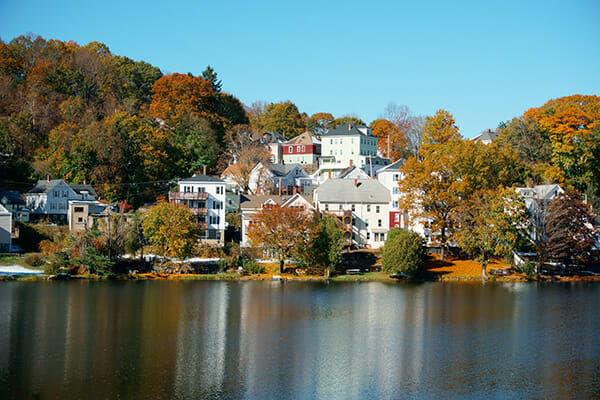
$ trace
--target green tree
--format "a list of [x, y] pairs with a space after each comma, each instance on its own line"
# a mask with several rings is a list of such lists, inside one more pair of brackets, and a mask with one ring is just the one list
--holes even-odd
[[272, 103], [266, 106], [262, 117], [264, 121], [264, 128], [268, 131], [272, 131], [280, 133], [288, 138], [292, 138], [302, 133], [306, 130], [306, 123], [305, 118], [299, 111], [296, 105], [288, 100], [287, 101], [278, 103]]
[[328, 215], [323, 215], [319, 220], [316, 228], [310, 241], [309, 248], [305, 253], [307, 257], [307, 262], [315, 266], [322, 268], [327, 278], [342, 261], [341, 255], [344, 247], [345, 242], [342, 230], [337, 224], [334, 218]]
[[425, 254], [425, 248], [422, 237], [414, 232], [399, 228], [391, 228], [384, 246], [382, 256], [382, 270], [388, 274], [398, 274], [402, 273], [413, 277], [422, 267], [423, 258]]
[[191, 255], [200, 233], [199, 228], [196, 223], [194, 216], [186, 206], [169, 203], [163, 200], [159, 200], [157, 204], [151, 207], [143, 216], [142, 223], [144, 234], [150, 245], [154, 246], [160, 255], [177, 258], [183, 260]]
[[313, 114], [308, 120], [307, 129], [314, 134], [319, 136], [324, 134], [328, 132], [330, 124], [335, 120], [332, 114], [323, 112]]
[[343, 116], [345, 117], [337, 118], [329, 124], [329, 130], [332, 130], [340, 126], [351, 124], [357, 126], [366, 126], [366, 124], [360, 118], [351, 116]]
[[202, 73], [202, 78], [210, 83], [212, 87], [215, 92], [221, 92], [222, 88], [222, 81], [217, 78], [217, 74], [218, 75], [210, 65], [208, 65], [204, 71]]

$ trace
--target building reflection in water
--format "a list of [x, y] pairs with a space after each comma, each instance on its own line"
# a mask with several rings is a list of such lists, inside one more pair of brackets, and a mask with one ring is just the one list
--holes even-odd
[[592, 285], [482, 284], [291, 283], [271, 282], [12, 282], [0, 284], [0, 398], [141, 398], [328, 398], [478, 397], [492, 391], [501, 397], [600, 397], [600, 368], [600, 317], [594, 307], [600, 303], [600, 287]]

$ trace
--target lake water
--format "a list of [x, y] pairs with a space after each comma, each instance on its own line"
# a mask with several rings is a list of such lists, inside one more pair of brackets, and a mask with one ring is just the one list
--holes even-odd
[[80, 282], [8, 282], [0, 284], [0, 399], [388, 399], [411, 398], [600, 398], [600, 285], [591, 283], [557, 284], [510, 283], [467, 284], [437, 283], [414, 284], [352, 283], [204, 282], [200, 281]]

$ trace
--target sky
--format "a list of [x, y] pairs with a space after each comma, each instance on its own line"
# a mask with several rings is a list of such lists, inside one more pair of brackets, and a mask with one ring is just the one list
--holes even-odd
[[72, 40], [81, 45], [94, 41], [105, 43], [114, 54], [148, 62], [166, 73], [180, 72], [200, 75], [207, 65], [212, 66], [223, 83], [223, 90], [234, 95], [248, 106], [256, 101], [275, 102], [290, 100], [304, 113], [329, 112], [336, 117], [348, 115], [357, 116], [367, 123], [381, 116], [389, 103], [408, 106], [413, 115], [431, 116], [440, 108], [452, 113], [463, 137], [473, 137], [554, 98], [576, 94], [600, 95], [600, 0], [376, 1], [215, 1], [78, 1], [0, 0], [0, 38], [6, 43], [20, 35], [31, 33], [47, 39]]

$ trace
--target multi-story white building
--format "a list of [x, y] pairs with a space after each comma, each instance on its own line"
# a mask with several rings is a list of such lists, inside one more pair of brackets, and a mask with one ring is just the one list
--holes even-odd
[[408, 230], [408, 215], [400, 208], [401, 194], [398, 183], [403, 177], [400, 169], [404, 164], [404, 160], [399, 160], [377, 171], [377, 180], [389, 190], [391, 196], [389, 216], [389, 227], [400, 227]]
[[197, 216], [197, 221], [204, 230], [204, 234], [203, 239], [210, 242], [214, 242], [222, 245], [224, 243], [225, 221], [225, 205], [226, 203], [225, 182], [216, 178], [202, 174], [178, 181], [178, 186], [179, 192], [169, 192], [169, 200], [174, 203], [187, 205], [193, 214]]
[[68, 184], [62, 179], [56, 180], [40, 180], [26, 195], [25, 193], [27, 208], [31, 210], [30, 218], [48, 217], [55, 220], [67, 221], [68, 205], [69, 201], [78, 200], [85, 200], [92, 201], [96, 199], [96, 193], [91, 185], [83, 184]]
[[353, 164], [362, 168], [369, 165], [370, 157], [377, 157], [377, 137], [371, 134], [369, 128], [365, 126], [356, 126], [352, 124], [345, 124], [322, 135], [321, 145], [322, 153], [320, 165], [325, 168], [328, 166], [332, 169], [336, 169], [336, 166], [341, 166], [342, 169], [351, 165], [351, 159]]
[[360, 247], [378, 248], [384, 245], [389, 229], [389, 214], [390, 194], [387, 188], [376, 180], [370, 179], [339, 179], [333, 178], [327, 180], [314, 191], [314, 199], [315, 207], [321, 212], [330, 214], [336, 217], [348, 227], [347, 232], [351, 232], [352, 242]]

